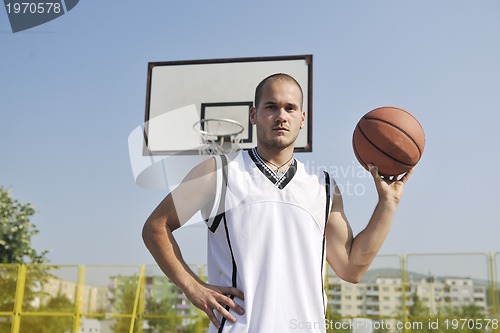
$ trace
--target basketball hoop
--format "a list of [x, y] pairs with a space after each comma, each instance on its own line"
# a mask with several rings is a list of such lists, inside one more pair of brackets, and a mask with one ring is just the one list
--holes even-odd
[[238, 135], [243, 132], [244, 128], [245, 127], [238, 122], [230, 119], [220, 119], [213, 118], [209, 119], [202, 119], [193, 125], [194, 130], [200, 133], [201, 141], [203, 145], [200, 148], [200, 154], [205, 155], [216, 155], [227, 154], [238, 150], [241, 139]]

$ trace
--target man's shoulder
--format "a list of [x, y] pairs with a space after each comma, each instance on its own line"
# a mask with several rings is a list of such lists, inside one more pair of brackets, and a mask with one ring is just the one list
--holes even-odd
[[246, 150], [237, 150], [239, 151], [232, 152], [227, 154], [221, 155], [218, 157], [225, 161], [226, 164], [233, 163], [240, 163], [245, 162], [245, 161], [248, 157], [248, 151]]
[[324, 177], [329, 174], [326, 167], [319, 165], [317, 165], [313, 160], [312, 162], [308, 160], [307, 160], [303, 162], [297, 159], [296, 158], [297, 164], [297, 166], [298, 170], [302, 170], [305, 173], [310, 176]]

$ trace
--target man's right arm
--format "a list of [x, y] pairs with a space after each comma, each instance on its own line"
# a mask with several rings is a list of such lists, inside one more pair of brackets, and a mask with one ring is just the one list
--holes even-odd
[[142, 232], [142, 236], [146, 246], [161, 269], [173, 283], [179, 287], [194, 305], [204, 311], [215, 326], [219, 327], [220, 323], [216, 318], [213, 311], [217, 311], [230, 321], [235, 322], [236, 318], [225, 309], [226, 305], [238, 313], [243, 315], [243, 309], [229, 297], [224, 295], [231, 295], [243, 299], [243, 293], [235, 288], [224, 286], [215, 286], [209, 285], [200, 280], [189, 268], [183, 259], [181, 252], [172, 232], [189, 220], [195, 213], [213, 201], [216, 185], [216, 166], [214, 158], [208, 159], [197, 166], [190, 172], [177, 188], [170, 193], [156, 208], [145, 222]]

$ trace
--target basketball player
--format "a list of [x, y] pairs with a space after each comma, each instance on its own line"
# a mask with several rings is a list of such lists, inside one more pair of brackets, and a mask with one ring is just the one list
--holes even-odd
[[[206, 313], [211, 321], [209, 332], [243, 332], [256, 333], [279, 332], [325, 332], [326, 301], [323, 286], [325, 258], [340, 278], [356, 284], [367, 270], [388, 234], [394, 214], [410, 171], [399, 180], [382, 179], [374, 165], [370, 167], [379, 199], [366, 228], [355, 237], [344, 213], [342, 197], [335, 183], [327, 173], [311, 173], [294, 156], [294, 143], [305, 121], [305, 113], [302, 109], [303, 95], [300, 85], [291, 77], [285, 74], [275, 74], [263, 80], [255, 91], [255, 107], [250, 110], [250, 119], [257, 129], [257, 147], [251, 150], [208, 159], [190, 171], [182, 183], [163, 200], [147, 220], [143, 229], [143, 238], [147, 247], [164, 273], [181, 289], [192, 303]], [[208, 284], [200, 280], [186, 265], [172, 233], [197, 212], [201, 211], [208, 226]]]

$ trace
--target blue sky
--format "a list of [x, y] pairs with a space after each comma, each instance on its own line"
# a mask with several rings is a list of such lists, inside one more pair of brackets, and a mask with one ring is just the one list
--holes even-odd
[[[351, 148], [352, 131], [359, 118], [373, 108], [384, 105], [400, 105], [417, 116], [426, 131], [426, 148], [422, 159], [408, 183], [392, 229], [380, 253], [404, 253], [500, 251], [498, 244], [500, 207], [498, 203], [500, 182], [496, 167], [499, 163], [500, 121], [500, 2], [492, 0], [390, 1], [385, 0], [335, 1], [196, 1], [172, 2], [153, 0], [139, 2], [83, 0], [71, 11], [57, 19], [24, 32], [11, 33], [4, 7], [0, 8], [0, 185], [12, 188], [12, 194], [22, 202], [32, 202], [37, 210], [33, 220], [41, 232], [33, 241], [38, 250], [49, 249], [52, 263], [104, 263], [135, 264], [153, 262], [140, 237], [143, 222], [167, 192], [163, 190], [144, 189], [135, 184], [130, 165], [127, 140], [129, 134], [144, 120], [147, 62], [158, 61], [308, 54], [314, 55], [313, 75], [314, 139], [313, 152], [297, 155], [302, 161], [337, 172], [337, 182], [346, 187], [357, 185], [364, 193], [344, 193], [346, 211], [355, 233], [366, 224], [376, 202], [375, 190], [367, 173], [361, 173]], [[180, 230], [177, 235], [189, 263], [205, 261], [204, 227], [196, 226]]]

